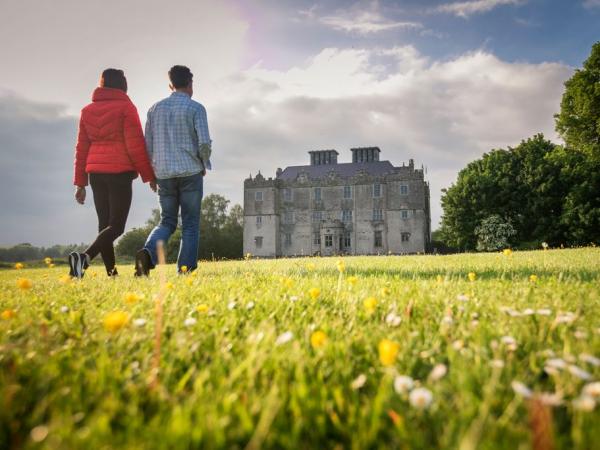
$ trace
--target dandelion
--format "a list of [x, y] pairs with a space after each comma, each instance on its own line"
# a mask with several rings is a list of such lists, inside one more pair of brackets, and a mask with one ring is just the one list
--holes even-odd
[[366, 311], [366, 312], [370, 314], [374, 312], [377, 306], [377, 299], [374, 297], [369, 297], [364, 300], [363, 305]]
[[508, 257], [512, 256], [513, 252], [510, 248], [507, 248], [503, 250], [503, 255]]
[[284, 287], [288, 289], [290, 289], [292, 288], [294, 284], [294, 280], [293, 280], [289, 278], [282, 278], [281, 281]]
[[382, 296], [388, 296], [391, 292], [391, 291], [388, 287], [385, 287], [381, 288], [380, 292]]
[[280, 335], [276, 338], [275, 345], [282, 345], [286, 343], [287, 343], [293, 339], [293, 333], [290, 331], [286, 331]]
[[357, 378], [352, 381], [351, 386], [352, 390], [357, 390], [361, 388], [366, 384], [367, 378], [365, 374], [360, 374]]
[[531, 274], [529, 277], [529, 281], [533, 283], [536, 283], [538, 280], [538, 276], [534, 274]]
[[359, 279], [355, 276], [350, 276], [346, 278], [346, 280], [351, 286], [355, 286], [357, 284], [358, 280]]
[[345, 264], [343, 260], [338, 260], [336, 264], [337, 268], [337, 269], [340, 273], [344, 273], [345, 271]]
[[400, 394], [404, 394], [408, 392], [413, 389], [414, 384], [414, 380], [409, 376], [404, 375], [400, 375], [395, 377], [393, 385], [396, 393]]
[[385, 320], [386, 324], [387, 324], [392, 327], [396, 327], [400, 325], [402, 318], [398, 315], [393, 312], [391, 312], [386, 315]]
[[0, 317], [4, 320], [8, 320], [13, 318], [16, 317], [16, 311], [12, 309], [6, 309], [8, 310], [4, 310], [0, 315]]
[[468, 275], [468, 280], [472, 282], [476, 280], [477, 276], [475, 272], [469, 272]]
[[437, 381], [444, 377], [446, 375], [447, 371], [447, 366], [443, 364], [436, 364], [430, 373], [428, 379], [431, 381]]
[[381, 363], [385, 366], [391, 366], [395, 362], [397, 355], [399, 351], [399, 344], [387, 339], [384, 339], [379, 342], [378, 347], [379, 358]]
[[136, 327], [140, 328], [145, 326], [147, 322], [146, 319], [142, 318], [138, 318], [133, 321], [133, 325]]
[[511, 386], [514, 392], [522, 397], [526, 398], [530, 398], [532, 395], [532, 391], [523, 383], [519, 381], [514, 380], [513, 382], [512, 380]]
[[45, 264], [48, 265], [52, 264], [53, 261], [52, 258], [48, 257], [45, 257], [44, 260]]
[[320, 348], [324, 346], [327, 340], [327, 335], [322, 331], [314, 331], [310, 337], [310, 341], [313, 348]]
[[17, 285], [19, 289], [23, 290], [27, 290], [31, 288], [32, 286], [32, 281], [26, 278], [19, 278], [16, 282]]
[[432, 392], [425, 388], [416, 388], [410, 392], [409, 397], [409, 401], [412, 406], [418, 409], [427, 409], [433, 401], [433, 397]]
[[591, 397], [583, 395], [573, 400], [572, 404], [575, 409], [585, 412], [590, 412], [594, 410], [596, 405], [595, 400]]
[[547, 250], [549, 246], [546, 242], [542, 242], [542, 244], [541, 245], [544, 250]]
[[67, 284], [71, 282], [72, 280], [70, 276], [68, 275], [61, 275], [63, 276], [59, 277], [59, 282], [62, 284]]
[[443, 282], [443, 278], [441, 274], [440, 276], [439, 273], [436, 277], [436, 281], [439, 285], [440, 284]]
[[310, 289], [309, 289], [308, 293], [310, 297], [313, 300], [315, 300], [320, 297], [321, 291], [319, 288], [314, 287]]
[[588, 372], [582, 369], [575, 365], [570, 365], [568, 366], [568, 370], [572, 375], [585, 381], [590, 380], [593, 376]]
[[209, 310], [209, 306], [205, 304], [201, 304], [196, 307], [196, 311], [203, 314], [203, 313], [207, 313]]
[[106, 330], [112, 333], [116, 332], [125, 326], [126, 326], [129, 320], [129, 316], [126, 312], [122, 311], [114, 311], [107, 314], [104, 319], [103, 323]]
[[144, 297], [134, 292], [126, 292], [128, 293], [124, 294], [124, 298], [125, 302], [129, 304], [133, 304], [139, 301]]
[[172, 290], [174, 288], [174, 284], [172, 282], [168, 282], [165, 284], [165, 288], [168, 290]]
[[183, 273], [187, 273], [188, 271], [188, 267], [186, 265], [182, 265], [180, 268], [180, 272]]
[[24, 264], [19, 262], [17, 262], [14, 266], [14, 267], [16, 270], [20, 270], [24, 268]]
[[192, 317], [189, 317], [185, 319], [184, 324], [187, 328], [188, 327], [195, 325], [197, 322], [197, 320], [196, 319]]

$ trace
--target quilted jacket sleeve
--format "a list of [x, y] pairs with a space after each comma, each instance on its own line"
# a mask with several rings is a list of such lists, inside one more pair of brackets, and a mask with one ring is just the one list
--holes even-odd
[[76, 144], [74, 166], [74, 185], [83, 187], [88, 185], [88, 176], [86, 172], [86, 166], [90, 145], [90, 141], [83, 124], [83, 112], [80, 118], [77, 142]]
[[126, 148], [132, 163], [142, 178], [143, 182], [147, 182], [155, 180], [155, 175], [149, 159], [141, 124], [137, 110], [131, 102], [125, 109], [124, 122], [124, 135]]

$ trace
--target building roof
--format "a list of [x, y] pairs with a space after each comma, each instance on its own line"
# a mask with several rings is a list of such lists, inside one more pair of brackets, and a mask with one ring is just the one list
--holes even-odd
[[309, 178], [317, 179], [326, 177], [332, 170], [341, 177], [345, 178], [354, 176], [360, 171], [364, 171], [372, 176], [379, 176], [394, 172], [394, 166], [388, 161], [373, 161], [371, 162], [343, 163], [320, 165], [291, 166], [284, 169], [277, 177], [277, 179], [288, 181], [294, 180], [300, 172], [305, 172]]

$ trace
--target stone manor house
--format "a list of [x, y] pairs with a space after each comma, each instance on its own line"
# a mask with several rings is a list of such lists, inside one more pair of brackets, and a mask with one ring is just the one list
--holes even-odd
[[259, 174], [244, 181], [244, 252], [261, 257], [351, 254], [408, 254], [428, 251], [430, 244], [430, 195], [423, 169], [415, 169], [413, 160], [397, 167], [388, 161], [380, 161], [380, 149], [376, 147], [351, 148], [352, 163], [338, 163], [338, 152], [334, 150], [310, 151], [310, 165], [288, 167], [283, 170], [277, 168], [276, 177], [267, 179]]

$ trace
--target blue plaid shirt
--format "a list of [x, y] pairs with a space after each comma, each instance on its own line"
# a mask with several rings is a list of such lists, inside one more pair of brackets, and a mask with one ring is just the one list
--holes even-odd
[[191, 99], [189, 95], [179, 92], [173, 92], [170, 96], [160, 101], [151, 107], [148, 112], [145, 133], [147, 149], [157, 178], [162, 179], [182, 177], [199, 173], [206, 169], [210, 169], [211, 141], [208, 128], [206, 111], [203, 105]]

